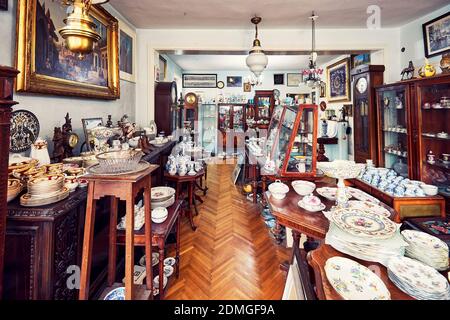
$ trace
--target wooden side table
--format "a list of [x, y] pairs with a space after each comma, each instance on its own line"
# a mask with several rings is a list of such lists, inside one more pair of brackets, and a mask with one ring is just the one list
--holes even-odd
[[[177, 279], [179, 275], [180, 254], [179, 252], [180, 246], [180, 214], [182, 210], [181, 206], [183, 201], [177, 200], [172, 206], [168, 208], [168, 218], [162, 223], [152, 223], [152, 246], [157, 246], [159, 251], [159, 260], [158, 267], [159, 279], [163, 279], [164, 275], [164, 267], [165, 245], [167, 239], [169, 235], [175, 227], [176, 237], [176, 248], [175, 246], [176, 253], [175, 257], [176, 261], [176, 270], [175, 268]], [[140, 230], [135, 232], [135, 246], [145, 246], [146, 240], [145, 230]], [[117, 237], [117, 244], [121, 245], [125, 245], [125, 231], [119, 230]], [[164, 299], [164, 295], [165, 291], [163, 285], [163, 281], [159, 281], [159, 298], [160, 300]], [[169, 286], [169, 282], [166, 286], [166, 290]], [[147, 259], [146, 255], [146, 261], [152, 259]]]
[[[134, 199], [144, 189], [145, 222], [145, 253], [147, 257], [151, 257], [151, 241], [152, 237], [151, 226], [151, 215], [150, 211], [151, 205], [151, 173], [157, 169], [158, 165], [148, 165], [150, 166], [146, 169], [136, 173], [119, 175], [95, 175], [89, 174], [84, 178], [89, 181], [82, 256], [80, 288], [79, 300], [87, 300], [89, 296], [89, 286], [95, 218], [95, 207], [96, 201], [103, 197], [109, 196], [111, 200], [108, 265], [108, 286], [112, 286], [116, 277], [116, 258], [117, 214], [118, 200], [122, 200], [126, 201], [125, 242], [125, 300], [132, 300], [134, 297]], [[147, 280], [146, 285], [147, 291], [140, 290], [140, 292], [153, 298], [152, 291], [152, 274], [151, 259], [147, 259], [146, 264]]]
[[[165, 171], [165, 177], [166, 181], [174, 183], [176, 188], [176, 200], [184, 198], [187, 198], [186, 204], [187, 206], [186, 210], [184, 211], [189, 219], [191, 226], [192, 230], [195, 231], [197, 227], [194, 223], [193, 218], [193, 209], [198, 216], [198, 211], [196, 201], [196, 199], [200, 199], [202, 201], [200, 197], [195, 194], [195, 190], [198, 185], [198, 180], [204, 176], [204, 171], [202, 170], [197, 173], [197, 174], [192, 176], [188, 175], [183, 176], [175, 175], [170, 175]], [[188, 195], [184, 195], [182, 188], [184, 184], [187, 184]]]

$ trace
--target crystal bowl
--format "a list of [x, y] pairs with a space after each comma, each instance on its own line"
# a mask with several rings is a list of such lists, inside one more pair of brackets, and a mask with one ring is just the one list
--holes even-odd
[[141, 151], [132, 150], [128, 150], [124, 151], [114, 151], [101, 153], [95, 156], [98, 161], [100, 168], [106, 173], [121, 173], [135, 170], [141, 159], [143, 155]]

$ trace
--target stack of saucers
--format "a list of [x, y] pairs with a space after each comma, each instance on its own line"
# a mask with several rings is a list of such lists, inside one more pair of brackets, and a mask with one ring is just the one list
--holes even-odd
[[445, 277], [437, 271], [431, 267], [426, 265], [422, 262], [405, 257], [395, 257], [390, 260], [387, 267], [389, 279], [401, 290], [412, 297], [421, 300], [450, 300], [450, 287], [449, 283]]
[[420, 261], [438, 270], [443, 271], [447, 270], [449, 267], [449, 248], [447, 244], [438, 238], [423, 232], [412, 230], [403, 230], [402, 234], [405, 240], [409, 245], [406, 249], [405, 255], [412, 258]]
[[404, 241], [398, 229], [399, 226], [385, 216], [368, 210], [350, 207], [350, 208], [337, 209], [331, 212], [324, 212], [326, 216], [330, 221], [330, 226], [325, 239], [325, 242], [333, 247], [337, 250], [363, 260], [378, 262], [386, 266], [391, 257], [404, 256], [405, 248], [408, 244]]

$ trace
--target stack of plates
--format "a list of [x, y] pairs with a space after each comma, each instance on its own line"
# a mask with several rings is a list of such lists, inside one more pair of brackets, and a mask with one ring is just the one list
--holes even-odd
[[153, 187], [151, 190], [151, 208], [153, 209], [161, 207], [167, 208], [173, 205], [175, 201], [175, 189], [168, 187]]
[[388, 266], [387, 265], [389, 279], [401, 290], [412, 297], [421, 300], [450, 300], [450, 288], [449, 283], [446, 278], [433, 268], [426, 265], [421, 262], [405, 257], [397, 257], [390, 260]]
[[346, 300], [390, 300], [390, 293], [381, 279], [368, 268], [352, 260], [341, 257], [332, 257], [326, 261], [325, 268], [326, 275], [328, 280], [336, 291]]
[[22, 191], [22, 185], [18, 179], [8, 179], [7, 192], [7, 202], [9, 202], [16, 198], [18, 194]]
[[378, 262], [386, 266], [390, 258], [404, 255], [405, 248], [408, 244], [404, 241], [398, 229], [399, 226], [384, 216], [370, 211], [349, 207], [351, 208], [339, 209], [325, 214], [330, 221], [330, 226], [325, 239], [325, 242], [333, 247], [337, 250], [363, 260]]
[[449, 248], [447, 244], [438, 238], [423, 232], [412, 230], [403, 230], [402, 234], [405, 240], [409, 245], [406, 249], [405, 255], [412, 258], [420, 261], [438, 270], [443, 271], [447, 270], [449, 267]]
[[64, 175], [60, 174], [53, 175], [44, 175], [30, 180], [27, 185], [28, 189], [28, 193], [21, 196], [20, 201], [21, 205], [30, 207], [35, 206], [39, 206], [46, 205], [57, 202], [66, 198], [69, 196], [69, 189], [64, 186]]

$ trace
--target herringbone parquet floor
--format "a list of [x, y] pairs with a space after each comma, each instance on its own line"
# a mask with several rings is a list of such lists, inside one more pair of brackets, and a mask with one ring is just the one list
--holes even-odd
[[192, 231], [186, 218], [182, 218], [181, 237], [181, 251], [180, 278], [174, 281], [168, 291], [165, 299], [280, 299], [284, 288], [285, 277], [278, 265], [289, 257], [289, 251], [283, 247], [277, 246], [271, 238], [257, 207], [245, 199], [232, 183], [231, 176], [234, 166], [223, 164], [208, 165], [208, 193], [203, 204], [199, 206], [199, 215], [194, 219], [198, 227], [195, 232]]

